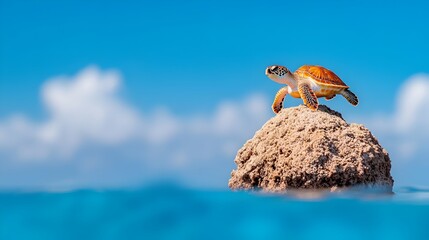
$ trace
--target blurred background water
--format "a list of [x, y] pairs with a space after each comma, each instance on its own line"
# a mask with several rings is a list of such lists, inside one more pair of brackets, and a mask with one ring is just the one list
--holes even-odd
[[395, 194], [383, 194], [371, 192], [357, 191], [350, 193], [324, 194], [315, 199], [313, 194], [303, 194], [300, 199], [295, 195], [271, 195], [255, 192], [242, 192], [193, 190], [170, 185], [158, 185], [137, 190], [115, 190], [105, 191], [87, 190], [58, 193], [37, 192], [29, 193], [0, 193], [0, 239], [429, 239], [429, 190], [406, 188], [396, 190]]

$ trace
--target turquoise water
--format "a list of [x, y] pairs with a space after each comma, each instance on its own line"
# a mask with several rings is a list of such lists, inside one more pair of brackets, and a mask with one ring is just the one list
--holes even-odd
[[374, 193], [362, 192], [319, 196], [315, 199], [312, 193], [293, 195], [268, 195], [260, 193], [192, 190], [166, 185], [142, 188], [138, 190], [116, 191], [92, 191], [87, 190], [62, 193], [0, 193], [0, 239], [429, 239], [429, 190], [407, 188], [396, 190], [394, 195], [382, 195]]

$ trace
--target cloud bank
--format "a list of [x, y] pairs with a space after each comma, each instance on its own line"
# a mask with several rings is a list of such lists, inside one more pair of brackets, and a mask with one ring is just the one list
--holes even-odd
[[[146, 112], [125, 101], [120, 94], [122, 80], [119, 72], [101, 70], [93, 66], [84, 69], [74, 76], [62, 76], [48, 79], [41, 89], [42, 102], [46, 112], [45, 118], [38, 122], [20, 113], [0, 121], [0, 188], [61, 188], [116, 187], [130, 186], [147, 183], [153, 180], [166, 179], [191, 186], [206, 187], [226, 187], [230, 172], [234, 167], [233, 160], [237, 150], [272, 115], [267, 98], [261, 95], [252, 95], [240, 101], [223, 101], [208, 114], [194, 114], [186, 116], [175, 114], [164, 108], [158, 108], [151, 112]], [[427, 157], [429, 153], [429, 98], [425, 97], [429, 90], [429, 75], [419, 74], [406, 80], [399, 90], [394, 113], [360, 118], [374, 133], [391, 154], [393, 175], [399, 185], [429, 184], [427, 172], [429, 165]]]
[[[253, 95], [239, 102], [223, 102], [209, 115], [178, 116], [160, 108], [150, 113], [144, 113], [123, 100], [119, 94], [122, 81], [119, 73], [115, 71], [103, 71], [92, 65], [71, 77], [62, 76], [49, 79], [42, 88], [42, 99], [46, 112], [46, 118], [40, 123], [22, 115], [16, 115], [0, 121], [0, 155], [4, 157], [0, 162], [3, 166], [17, 173], [26, 166], [45, 166], [39, 169], [42, 178], [50, 179], [48, 183], [38, 179], [39, 185], [61, 185], [62, 179], [48, 176], [53, 175], [47, 170], [55, 165], [55, 172], [67, 167], [74, 170], [67, 173], [70, 187], [82, 187], [106, 183], [110, 183], [108, 173], [126, 179], [129, 172], [134, 172], [134, 181], [143, 181], [149, 177], [162, 178], [166, 176], [181, 179], [188, 182], [200, 178], [201, 184], [219, 185], [221, 181], [212, 179], [229, 174], [235, 153], [245, 139], [250, 137], [271, 114], [268, 101], [262, 95]], [[90, 174], [92, 171], [106, 171], [106, 175], [85, 183], [83, 174]], [[27, 179], [29, 183], [34, 183], [30, 176], [20, 178]], [[122, 173], [115, 172], [114, 169], [123, 169]]]

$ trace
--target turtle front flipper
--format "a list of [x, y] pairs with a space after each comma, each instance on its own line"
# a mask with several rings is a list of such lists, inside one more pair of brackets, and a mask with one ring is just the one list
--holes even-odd
[[275, 97], [274, 101], [272, 105], [272, 109], [275, 114], [279, 113], [280, 111], [283, 107], [283, 103], [284, 99], [288, 92], [287, 87], [282, 87], [277, 93]]
[[349, 90], [347, 89], [344, 90], [339, 93], [346, 98], [346, 100], [350, 103], [355, 106], [358, 104], [358, 99], [356, 95]]
[[298, 91], [305, 105], [314, 111], [318, 109], [318, 102], [316, 94], [313, 91], [310, 86], [306, 83], [302, 83], [298, 85]]

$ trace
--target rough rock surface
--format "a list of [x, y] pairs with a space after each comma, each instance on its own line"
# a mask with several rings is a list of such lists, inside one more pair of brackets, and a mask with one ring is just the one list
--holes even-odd
[[239, 150], [235, 160], [238, 169], [232, 171], [228, 186], [232, 189], [261, 189], [269, 191], [281, 191], [289, 189], [305, 188], [309, 189], [322, 188], [336, 188], [356, 185], [373, 186], [386, 186], [391, 189], [393, 185], [393, 180], [390, 174], [391, 164], [387, 151], [381, 147], [377, 140], [366, 127], [358, 124], [348, 124], [339, 113], [332, 110], [322, 104], [317, 111], [312, 111], [302, 105], [301, 106], [285, 109], [271, 119]]

